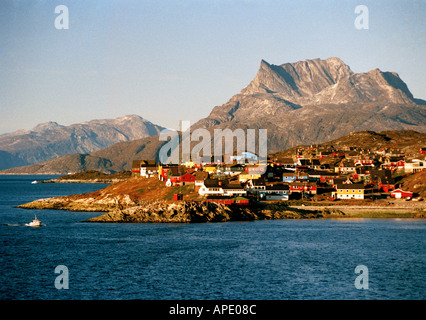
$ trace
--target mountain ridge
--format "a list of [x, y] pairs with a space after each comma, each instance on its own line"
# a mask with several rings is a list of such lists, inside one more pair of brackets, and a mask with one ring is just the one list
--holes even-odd
[[323, 142], [337, 138], [353, 131], [370, 130], [376, 131], [391, 130], [407, 130], [426, 131], [426, 110], [424, 100], [414, 98], [406, 85], [396, 72], [383, 72], [376, 68], [364, 73], [355, 73], [339, 58], [333, 57], [325, 60], [317, 59], [274, 65], [262, 60], [257, 73], [252, 81], [223, 105], [214, 107], [208, 117], [201, 119], [193, 125], [192, 129], [202, 128], [219, 129], [243, 126], [268, 129], [268, 146], [271, 151], [277, 151], [297, 145]]
[[52, 121], [39, 124], [30, 130], [20, 130], [10, 133], [0, 135], [0, 149], [2, 156], [0, 159], [0, 169], [4, 169], [12, 167], [34, 164], [65, 155], [76, 153], [85, 154], [100, 150], [119, 142], [134, 140], [159, 134], [164, 128], [149, 121], [137, 115], [128, 115], [112, 119], [97, 119], [75, 124], [64, 126]]

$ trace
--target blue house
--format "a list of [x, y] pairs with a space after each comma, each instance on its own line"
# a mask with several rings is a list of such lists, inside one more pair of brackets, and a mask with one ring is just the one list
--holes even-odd
[[283, 175], [283, 182], [285, 182], [290, 183], [295, 181], [297, 177], [297, 174], [294, 172], [284, 172]]

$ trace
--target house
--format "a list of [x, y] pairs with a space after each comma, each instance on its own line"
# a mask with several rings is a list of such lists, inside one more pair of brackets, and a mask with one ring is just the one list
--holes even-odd
[[180, 167], [179, 165], [175, 164], [169, 164], [167, 165], [159, 165], [158, 168], [158, 174], [159, 180], [166, 181], [170, 178], [169, 177], [174, 175], [175, 176], [184, 172], [184, 167]]
[[132, 166], [131, 173], [132, 171], [132, 176], [140, 176], [141, 171], [141, 167], [140, 166], [141, 160], [133, 160], [132, 162]]
[[283, 182], [289, 183], [293, 182], [297, 179], [298, 173], [297, 173], [293, 171], [291, 172], [283, 172], [282, 176]]
[[371, 169], [370, 172], [370, 180], [369, 182], [375, 185], [379, 185], [380, 179], [386, 179], [384, 178], [391, 179], [392, 177], [392, 171], [390, 170], [385, 169], [381, 170]]
[[[325, 183], [323, 182], [331, 184], [335, 178], [336, 178], [340, 177], [339, 173], [324, 171], [319, 171], [319, 181]], [[312, 175], [309, 176], [312, 177]]]
[[309, 179], [309, 172], [310, 171], [297, 169], [296, 171], [292, 172], [283, 172], [282, 177], [282, 181], [288, 183], [295, 182], [293, 181], [300, 180], [304, 180], [308, 181]]
[[215, 164], [208, 164], [203, 166], [203, 170], [209, 173], [215, 173], [217, 170], [217, 165]]
[[213, 179], [205, 179], [201, 187], [199, 188], [198, 193], [202, 196], [223, 196], [224, 192], [224, 191], [222, 187], [225, 182], [225, 180]]
[[384, 192], [390, 192], [391, 190], [395, 190], [395, 181], [393, 178], [386, 176], [382, 177], [379, 177], [379, 183], [378, 185], [380, 190]]
[[228, 180], [210, 179], [211, 178], [204, 180], [203, 185], [199, 188], [198, 193], [203, 196], [223, 196], [230, 197], [239, 196], [243, 196], [247, 193], [243, 186], [239, 183], [230, 183]]
[[358, 159], [354, 161], [354, 165], [357, 166], [374, 166], [374, 160], [372, 159]]
[[412, 159], [414, 160], [405, 163], [405, 173], [413, 173], [422, 171], [426, 170], [426, 161], [424, 161], [417, 159]]
[[342, 173], [355, 172], [356, 170], [355, 164], [353, 160], [345, 160], [343, 161], [342, 161], [339, 167], [339, 171]]
[[404, 169], [405, 167], [405, 162], [403, 159], [403, 157], [390, 157], [382, 164], [382, 168], [390, 170]]
[[313, 169], [318, 168], [320, 167], [320, 163], [318, 159], [310, 159], [298, 158], [297, 160], [296, 167], [300, 167], [313, 168]]
[[279, 161], [279, 163], [285, 168], [295, 168], [295, 163], [293, 159], [294, 158], [284, 158]]
[[198, 192], [199, 188], [204, 184], [204, 180], [208, 179], [209, 177], [209, 173], [204, 171], [197, 171], [193, 173], [193, 174], [195, 178], [195, 182], [194, 183], [195, 187], [195, 191]]
[[365, 185], [362, 183], [358, 183], [356, 184], [338, 184], [336, 189], [335, 196], [338, 199], [364, 199], [365, 197]]
[[345, 178], [337, 177], [338, 178], [333, 178], [332, 181], [332, 187], [336, 189], [337, 187], [337, 185], [342, 184], [353, 184], [353, 183], [349, 178]]
[[170, 176], [168, 181], [170, 181], [171, 186], [175, 186], [180, 185], [180, 186], [185, 185], [195, 184], [195, 176], [190, 173], [182, 173], [184, 174], [179, 174]]
[[262, 176], [266, 171], [266, 166], [264, 165], [249, 165], [245, 167], [245, 171], [240, 174], [239, 177], [239, 181], [242, 182], [246, 182], [247, 180], [254, 179], [258, 179], [262, 177]]
[[147, 178], [156, 176], [158, 173], [158, 168], [155, 160], [142, 160], [140, 163], [140, 175], [141, 177], [145, 177]]
[[340, 175], [338, 173], [326, 171], [314, 170], [308, 170], [306, 173], [308, 177], [306, 178], [302, 177], [304, 176], [299, 176], [298, 179], [307, 179], [312, 182], [319, 182], [317, 181], [324, 182], [331, 182], [333, 178], [337, 177]]
[[412, 198], [413, 194], [413, 193], [408, 191], [404, 191], [400, 189], [396, 189], [396, 190], [391, 191], [391, 197], [396, 198]]
[[246, 186], [248, 190], [255, 193], [259, 191], [260, 190], [264, 190], [266, 189], [266, 185], [264, 177], [259, 179], [252, 179], [248, 180]]
[[359, 160], [360, 158], [359, 152], [355, 151], [351, 151], [347, 153], [346, 156], [347, 159], [351, 159], [355, 161], [355, 160]]
[[293, 193], [297, 193], [316, 194], [317, 192], [317, 183], [315, 182], [300, 181], [296, 180], [295, 182], [289, 184], [290, 192]]
[[247, 194], [247, 193], [242, 184], [240, 183], [226, 183], [222, 185], [223, 193], [224, 196], [234, 197], [235, 196], [243, 196]]
[[426, 147], [422, 147], [421, 149], [420, 147], [419, 153], [422, 154], [426, 154]]
[[369, 166], [357, 166], [356, 168], [356, 172], [352, 174], [353, 179], [360, 181], [364, 181], [369, 182], [371, 174], [370, 171], [373, 167]]
[[257, 192], [259, 192], [259, 198], [262, 200], [282, 200], [286, 201], [289, 200], [289, 192], [290, 190], [289, 185], [283, 184], [276, 184], [271, 186], [267, 186], [263, 189], [261, 189]]

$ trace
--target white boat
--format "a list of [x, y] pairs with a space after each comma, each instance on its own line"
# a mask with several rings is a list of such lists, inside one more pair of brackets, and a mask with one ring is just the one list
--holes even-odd
[[37, 219], [36, 215], [35, 218], [35, 219], [29, 223], [28, 223], [24, 225], [29, 226], [36, 227], [41, 226], [41, 221]]
[[37, 184], [38, 182], [39, 181], [35, 180], [30, 183], [32, 184]]

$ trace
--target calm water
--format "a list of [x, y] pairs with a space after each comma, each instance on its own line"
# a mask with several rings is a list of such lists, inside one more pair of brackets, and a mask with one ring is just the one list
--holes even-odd
[[[426, 265], [425, 246], [426, 222], [422, 220], [299, 220], [292, 220], [198, 224], [106, 224], [81, 222], [99, 214], [46, 210], [26, 210], [13, 207], [39, 198], [94, 191], [104, 186], [93, 184], [30, 184], [34, 180], [48, 177], [26, 176], [22, 177], [0, 176], [0, 299], [240, 299], [425, 299], [426, 285], [425, 277]], [[66, 265], [69, 271], [69, 290], [55, 289], [55, 268], [59, 265]], [[354, 283], [357, 276], [354, 271], [357, 265], [365, 265], [368, 269], [368, 290], [356, 289]], [[27, 227], [23, 225], [32, 220], [35, 214], [46, 226], [38, 228]]]

